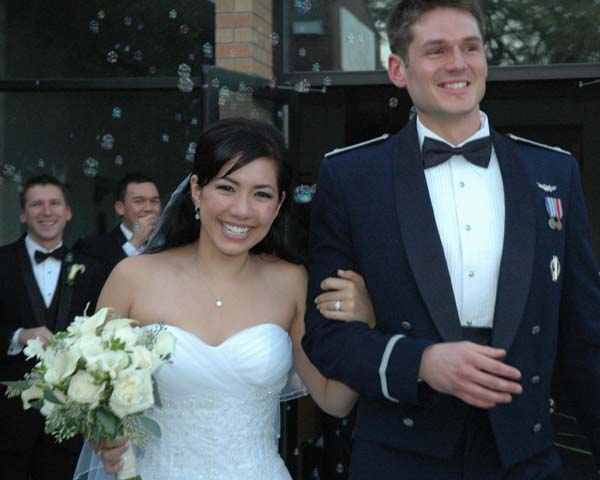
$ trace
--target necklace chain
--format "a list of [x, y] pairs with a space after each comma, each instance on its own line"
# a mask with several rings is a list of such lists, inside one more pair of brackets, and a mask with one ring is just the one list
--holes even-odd
[[224, 300], [222, 296], [220, 295], [216, 295], [209, 286], [202, 272], [199, 272], [201, 281], [206, 289], [214, 299], [216, 308], [222, 308], [224, 305]]
[[215, 301], [215, 306], [218, 308], [222, 308], [224, 305], [224, 301], [221, 295], [215, 295], [211, 288], [208, 285], [208, 284], [204, 278], [202, 273], [200, 273], [200, 278], [203, 285], [210, 294], [214, 299]]

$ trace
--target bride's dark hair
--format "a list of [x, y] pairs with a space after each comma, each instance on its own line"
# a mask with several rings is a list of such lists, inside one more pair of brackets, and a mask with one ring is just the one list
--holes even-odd
[[[191, 175], [198, 175], [198, 185], [204, 186], [214, 179], [225, 163], [236, 157], [239, 157], [226, 174], [230, 174], [262, 156], [271, 159], [276, 165], [279, 199], [284, 191], [287, 199], [283, 204], [278, 215], [266, 237], [251, 249], [251, 253], [267, 253], [295, 263], [300, 263], [300, 259], [288, 246], [286, 239], [286, 226], [289, 213], [291, 177], [291, 170], [286, 161], [287, 152], [283, 138], [276, 128], [265, 122], [241, 118], [230, 118], [217, 121], [201, 132], [197, 144]], [[200, 223], [194, 218], [195, 214], [188, 177], [188, 183], [174, 194], [165, 209], [158, 227], [150, 241], [146, 252], [153, 253], [195, 242], [199, 235]]]

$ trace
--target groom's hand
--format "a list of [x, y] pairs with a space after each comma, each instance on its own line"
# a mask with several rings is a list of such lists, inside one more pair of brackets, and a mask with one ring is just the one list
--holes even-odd
[[479, 408], [488, 409], [500, 404], [512, 402], [512, 395], [522, 394], [522, 386], [517, 382], [522, 377], [519, 370], [506, 364], [502, 360], [506, 355], [505, 350], [480, 345], [466, 341], [435, 344], [425, 349], [421, 361], [419, 377], [435, 390], [439, 392], [452, 395], [471, 405]]

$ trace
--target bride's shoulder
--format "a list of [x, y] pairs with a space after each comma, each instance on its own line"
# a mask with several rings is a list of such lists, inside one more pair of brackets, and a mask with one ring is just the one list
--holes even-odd
[[119, 278], [130, 279], [129, 280], [149, 278], [148, 272], [152, 272], [154, 277], [158, 273], [165, 272], [181, 261], [183, 248], [174, 248], [163, 252], [133, 256], [127, 257], [118, 263], [111, 274], [111, 276], [115, 276]]
[[305, 285], [307, 280], [307, 272], [304, 266], [287, 261], [271, 255], [266, 255], [264, 254], [259, 256], [260, 265], [264, 272], [275, 281], [288, 285], [293, 288], [295, 288], [299, 285]]

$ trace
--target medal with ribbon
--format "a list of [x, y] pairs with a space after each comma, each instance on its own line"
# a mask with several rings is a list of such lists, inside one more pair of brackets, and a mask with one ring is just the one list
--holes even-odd
[[546, 209], [548, 213], [549, 217], [549, 225], [551, 229], [555, 230], [562, 230], [563, 226], [562, 220], [563, 216], [563, 212], [562, 203], [560, 198], [550, 197], [545, 197], [545, 201]]

